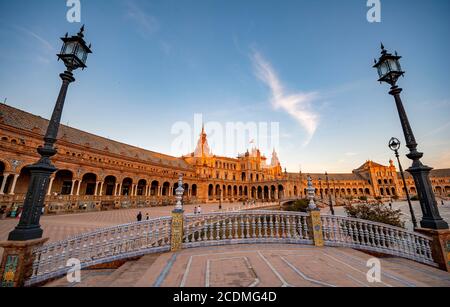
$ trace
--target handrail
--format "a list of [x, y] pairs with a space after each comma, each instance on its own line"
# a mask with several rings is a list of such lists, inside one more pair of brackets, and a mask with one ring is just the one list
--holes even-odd
[[31, 278], [25, 284], [30, 285], [56, 277], [62, 276], [68, 272], [67, 261], [70, 259], [76, 259], [80, 261], [81, 268], [83, 268], [128, 258], [142, 256], [147, 254], [166, 251], [170, 250], [171, 228], [172, 217], [162, 217], [146, 221], [121, 225], [102, 229], [72, 237], [68, 239], [48, 244], [34, 250], [33, 255], [34, 259]]
[[432, 239], [422, 234], [407, 230], [402, 228], [376, 222], [340, 216], [322, 215], [321, 217], [324, 241], [327, 246], [334, 246], [349, 247], [364, 250], [378, 252], [410, 259], [430, 265], [437, 266], [432, 257]]
[[[141, 256], [152, 253], [169, 251], [171, 247], [172, 217], [167, 216], [144, 221], [109, 227], [74, 236], [64, 240], [44, 245], [32, 251], [34, 259], [31, 278], [25, 284], [32, 285], [56, 277], [64, 275], [69, 269], [66, 265], [68, 259], [79, 259], [82, 268], [118, 260]], [[214, 212], [202, 214], [185, 214], [182, 244], [183, 248], [232, 244], [281, 243], [314, 245], [314, 238], [309, 219], [309, 213], [265, 210], [249, 210], [245, 211]], [[320, 215], [325, 246], [346, 247], [398, 256], [430, 265], [437, 266], [432, 257], [432, 239], [425, 235], [386, 224], [342, 216]]]

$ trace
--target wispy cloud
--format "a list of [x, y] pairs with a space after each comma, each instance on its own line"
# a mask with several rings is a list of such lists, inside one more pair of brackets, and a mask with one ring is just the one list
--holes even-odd
[[134, 0], [128, 0], [126, 3], [127, 9], [126, 13], [126, 17], [136, 23], [139, 28], [140, 33], [145, 37], [147, 37], [152, 34], [158, 31], [160, 26], [158, 21], [155, 17], [150, 14], [139, 4]]
[[312, 92], [308, 93], [300, 92], [290, 94], [286, 92], [283, 85], [272, 66], [259, 52], [255, 51], [252, 56], [256, 76], [270, 88], [272, 104], [275, 109], [282, 109], [295, 119], [306, 131], [308, 136], [304, 144], [307, 145], [311, 140], [318, 127], [319, 121], [319, 115], [315, 112], [312, 109], [311, 103], [318, 98], [318, 92]]
[[39, 42], [46, 52], [52, 52], [52, 54], [55, 50], [55, 48], [49, 42], [39, 35], [34, 32], [30, 30], [19, 26], [15, 26], [15, 28], [21, 32], [26, 34], [37, 40]]
[[437, 134], [446, 131], [449, 127], [450, 129], [450, 122], [448, 122], [443, 125], [435, 129], [430, 131], [423, 136], [424, 138], [427, 137], [433, 136]]
[[34, 60], [45, 63], [49, 63], [53, 58], [56, 50], [52, 44], [48, 41], [38, 34], [26, 28], [17, 25], [13, 25], [12, 28], [16, 31], [33, 39], [39, 43], [40, 48], [35, 48], [34, 56]]

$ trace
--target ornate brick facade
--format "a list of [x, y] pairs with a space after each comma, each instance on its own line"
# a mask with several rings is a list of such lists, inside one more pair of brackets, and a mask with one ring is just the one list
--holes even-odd
[[[47, 212], [64, 212], [142, 206], [173, 204], [177, 180], [180, 173], [184, 175], [185, 200], [189, 202], [214, 203], [220, 201], [235, 202], [249, 199], [270, 200], [305, 196], [306, 174], [283, 172], [276, 153], [272, 154], [271, 163], [256, 148], [236, 158], [220, 157], [212, 154], [207, 143], [207, 135], [203, 130], [194, 153], [178, 158], [142, 149], [114, 141], [62, 125], [58, 137], [58, 153], [52, 161], [59, 170], [52, 178], [46, 201]], [[41, 145], [48, 120], [0, 103], [0, 206], [10, 208], [16, 208], [22, 204], [28, 185], [29, 175], [25, 167], [37, 161], [38, 157], [36, 147]], [[368, 160], [360, 167], [349, 174], [329, 174], [327, 184], [325, 174], [311, 174], [319, 197], [326, 199], [329, 192], [335, 199], [366, 197], [403, 197], [404, 190], [395, 167], [391, 161], [389, 166], [384, 166]], [[446, 197], [450, 194], [450, 169], [432, 171], [432, 180], [437, 196]], [[414, 184], [411, 177], [407, 175], [408, 187], [412, 196], [416, 194]]]

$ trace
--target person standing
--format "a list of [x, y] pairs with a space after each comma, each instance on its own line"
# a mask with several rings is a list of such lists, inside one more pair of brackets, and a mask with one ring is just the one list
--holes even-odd
[[197, 206], [195, 206], [194, 210], [194, 214], [195, 216], [198, 212]]
[[198, 214], [201, 214], [202, 213], [202, 209], [201, 206], [198, 206], [197, 211]]
[[140, 211], [137, 216], [137, 221], [140, 222], [142, 221], [142, 214]]
[[146, 219], [148, 222], [149, 218], [149, 213], [146, 213]]

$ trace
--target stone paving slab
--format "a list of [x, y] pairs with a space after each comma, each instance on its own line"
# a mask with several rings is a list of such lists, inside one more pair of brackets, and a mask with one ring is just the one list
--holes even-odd
[[389, 257], [380, 259], [382, 267], [381, 283], [371, 283], [367, 281], [366, 274], [369, 269], [366, 265], [371, 256], [359, 251], [343, 248], [320, 248], [297, 245], [266, 245], [251, 245], [229, 246], [189, 249], [174, 253], [165, 254], [152, 265], [135, 286], [148, 287], [154, 286], [156, 276], [158, 276], [160, 286], [167, 287], [212, 287], [216, 286], [237, 287], [393, 287], [417, 287], [440, 286], [450, 287], [450, 274], [431, 267], [403, 259]]
[[322, 248], [301, 245], [275, 244], [261, 244], [255, 245], [223, 246], [188, 249], [173, 253], [147, 255], [138, 260], [131, 261], [116, 270], [90, 270], [82, 271], [82, 284], [68, 284], [65, 278], [47, 284], [48, 287], [235, 287], [435, 287], [439, 286], [450, 287], [450, 274], [432, 267], [401, 258], [389, 257], [381, 258], [381, 283], [372, 283], [367, 280], [367, 260], [373, 257], [365, 253], [351, 249], [326, 247]]

